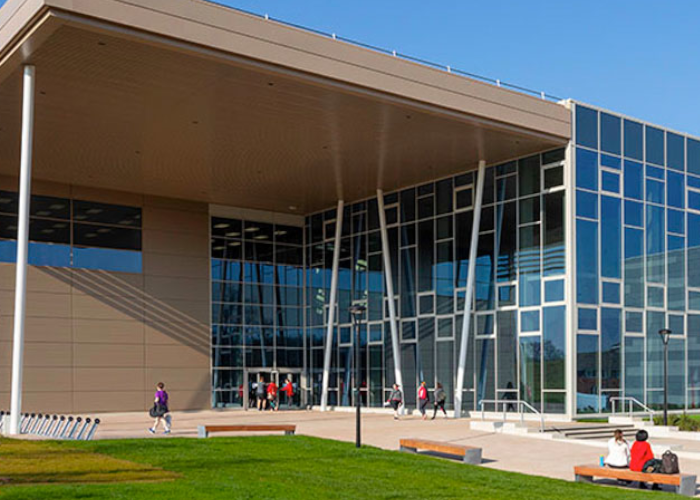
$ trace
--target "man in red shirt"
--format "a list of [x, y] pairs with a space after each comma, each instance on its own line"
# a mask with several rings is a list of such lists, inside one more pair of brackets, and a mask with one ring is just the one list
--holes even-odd
[[278, 411], [277, 396], [278, 392], [278, 388], [274, 381], [271, 381], [267, 387], [267, 398], [273, 411]]
[[[636, 439], [631, 448], [630, 455], [630, 462], [629, 467], [631, 471], [641, 472], [648, 461], [654, 459], [654, 456], [650, 445], [647, 441], [648, 437], [648, 432], [644, 430], [641, 430], [636, 433], [635, 439]], [[647, 489], [647, 486], [641, 480], [638, 487], [642, 489]], [[655, 483], [651, 489], [657, 490], [661, 488]]]

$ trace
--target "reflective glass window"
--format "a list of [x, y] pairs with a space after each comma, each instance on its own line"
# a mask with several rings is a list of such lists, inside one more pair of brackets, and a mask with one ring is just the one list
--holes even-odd
[[622, 327], [621, 322], [621, 310], [616, 308], [604, 308], [601, 308], [601, 385], [602, 389], [620, 389], [621, 357], [622, 355], [621, 346]]
[[664, 204], [665, 202], [664, 183], [655, 180], [647, 179], [646, 182], [646, 200], [651, 203]]
[[576, 140], [577, 144], [589, 147], [594, 149], [598, 149], [598, 111], [578, 105], [577, 104], [575, 113], [576, 119], [575, 125], [576, 131]]
[[551, 280], [545, 282], [545, 302], [556, 302], [564, 300], [564, 290], [565, 280]]
[[601, 166], [617, 169], [615, 170], [621, 170], [622, 166], [622, 162], [619, 157], [603, 154], [601, 152], [600, 158], [600, 162]]
[[665, 259], [665, 211], [663, 207], [659, 207], [647, 205], [646, 210], [646, 224], [647, 228], [646, 235], [647, 267], [647, 281], [655, 283], [664, 283], [665, 279], [664, 265]]
[[639, 312], [633, 312], [627, 311], [625, 314], [625, 332], [630, 333], [643, 333], [643, 313]]
[[597, 319], [597, 309], [585, 308], [578, 308], [578, 326], [579, 330], [585, 330], [596, 331], [598, 330]]
[[647, 286], [647, 303], [648, 307], [665, 308], [664, 299], [664, 290], [662, 287], [652, 286]]
[[530, 332], [536, 332], [540, 330], [540, 313], [538, 309], [534, 311], [521, 311], [521, 332], [525, 333]]
[[498, 303], [500, 307], [512, 305], [516, 305], [515, 286], [511, 285], [504, 286], [498, 286]]
[[695, 311], [700, 311], [700, 292], [694, 291], [688, 291], [688, 308]]
[[603, 171], [602, 174], [601, 184], [602, 190], [614, 193], [620, 193], [620, 175], [607, 171]]
[[683, 137], [677, 134], [668, 132], [666, 135], [667, 147], [667, 164], [668, 168], [681, 171], [685, 171], [685, 142]]
[[564, 160], [565, 158], [565, 148], [561, 148], [555, 150], [549, 151], [542, 154], [542, 164], [545, 165]]
[[700, 215], [689, 213], [687, 215], [687, 257], [688, 279], [688, 286], [696, 287], [700, 287], [700, 266], [694, 265], [694, 263], [700, 262]]
[[540, 221], [540, 199], [539, 195], [534, 197], [527, 198], [519, 200], [520, 224], [523, 224]]
[[610, 278], [621, 278], [621, 199], [602, 195], [601, 200], [601, 275]]
[[686, 306], [685, 303], [685, 238], [680, 236], [669, 235], [667, 243], [667, 305], [668, 309], [684, 311]]
[[557, 167], [553, 168], [550, 168], [544, 171], [544, 189], [550, 189], [564, 185], [564, 174], [563, 167]]
[[600, 125], [601, 129], [600, 136], [600, 149], [608, 153], [619, 154], [621, 153], [621, 122], [620, 118], [601, 111], [600, 116]]
[[516, 197], [516, 176], [509, 176], [507, 177], [498, 179], [496, 188], [497, 192], [497, 202], [505, 201], [513, 199]]
[[555, 193], [551, 193], [544, 195], [544, 202], [545, 208], [544, 213], [543, 242], [544, 244], [543, 255], [544, 276], [550, 276], [564, 274], [565, 270], [565, 205], [564, 200], [565, 194], [563, 190]]
[[663, 168], [657, 167], [647, 164], [645, 167], [646, 177], [657, 179], [662, 181], [665, 180], [666, 172]]
[[625, 228], [624, 236], [625, 238], [624, 250], [625, 248], [624, 279], [624, 302], [626, 307], [644, 307], [644, 258], [643, 231], [639, 229]]
[[528, 336], [519, 338], [520, 352], [520, 398], [536, 408], [541, 408], [541, 353], [542, 351], [541, 340], [539, 336]]
[[669, 209], [667, 210], [668, 228], [668, 232], [681, 234], [685, 234], [685, 213], [682, 211]]
[[565, 362], [566, 340], [566, 310], [565, 306], [556, 306], [543, 308], [543, 363], [544, 389], [565, 389]]
[[576, 397], [577, 401], [577, 413], [596, 413], [600, 411], [600, 403], [598, 383], [598, 335], [582, 335], [580, 334], [576, 336], [577, 357], [576, 361], [577, 379]]
[[576, 153], [576, 185], [577, 187], [596, 191], [598, 186], [598, 154], [581, 148], [577, 148]]
[[638, 160], [643, 160], [643, 125], [634, 121], [624, 120], [624, 154], [626, 157]]
[[516, 311], [499, 311], [497, 318], [498, 331], [497, 335], [498, 363], [498, 389], [514, 390], [517, 385], [517, 315]]
[[694, 191], [690, 191], [689, 189], [688, 194], [688, 208], [690, 208], [694, 210], [699, 210], [700, 212], [700, 192]]
[[687, 143], [687, 171], [696, 175], [700, 175], [700, 141], [688, 138]]
[[523, 197], [528, 195], [535, 194], [540, 192], [540, 162], [539, 155], [534, 156], [518, 160], [519, 196]]
[[618, 283], [604, 282], [602, 285], [602, 294], [604, 303], [615, 304], [620, 304], [620, 286]]
[[576, 206], [577, 216], [593, 219], [598, 219], [598, 195], [596, 194], [585, 191], [577, 190], [576, 195]]
[[640, 200], [643, 200], [643, 171], [642, 164], [633, 161], [625, 160], [624, 167], [624, 197]]
[[141, 209], [139, 208], [100, 203], [74, 200], [73, 205], [73, 219], [82, 222], [89, 222], [134, 227], [141, 227]]
[[633, 397], [641, 401], [644, 399], [644, 372], [645, 368], [644, 349], [644, 338], [626, 337], [624, 344], [625, 365], [624, 369], [625, 395], [629, 397]]
[[516, 279], [517, 275], [516, 255], [517, 253], [517, 217], [516, 210], [517, 206], [515, 202], [498, 205], [497, 209], [496, 248], [499, 254], [496, 256], [497, 268], [496, 273], [497, 281], [502, 282], [512, 281]]
[[625, 208], [625, 224], [638, 227], [643, 227], [643, 209], [644, 205], [633, 201], [625, 200], [624, 204]]
[[650, 126], [646, 126], [646, 161], [652, 163], [659, 165], [664, 165], [664, 132], [661, 130]]
[[685, 199], [684, 201], [685, 188], [684, 175], [669, 171], [667, 177], [667, 195], [668, 205], [674, 207], [681, 208], [685, 208]]
[[581, 219], [577, 219], [577, 224], [576, 245], [577, 265], [577, 301], [580, 303], [591, 304], [598, 304], [598, 223]]

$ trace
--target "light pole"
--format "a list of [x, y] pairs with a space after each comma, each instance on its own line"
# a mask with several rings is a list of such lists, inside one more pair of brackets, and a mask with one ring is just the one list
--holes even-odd
[[664, 371], [663, 375], [664, 379], [664, 412], [663, 416], [664, 426], [668, 426], [668, 346], [669, 338], [672, 333], [670, 329], [663, 328], [658, 332], [661, 337], [664, 347]]
[[356, 399], [355, 397], [356, 407], [356, 448], [361, 448], [361, 386], [360, 382], [361, 372], [360, 345], [360, 327], [362, 318], [367, 308], [361, 304], [355, 304], [350, 307], [349, 311], [352, 315], [355, 328], [355, 366], [356, 372], [355, 379]]

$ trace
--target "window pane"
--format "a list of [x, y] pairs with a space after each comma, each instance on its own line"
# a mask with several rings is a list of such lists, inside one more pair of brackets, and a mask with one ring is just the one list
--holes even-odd
[[598, 195], [586, 191], [576, 190], [576, 208], [577, 216], [593, 219], [598, 219]]
[[521, 197], [540, 192], [540, 162], [539, 155], [535, 155], [518, 161], [519, 195]]
[[73, 217], [75, 221], [100, 223], [117, 225], [135, 227], [141, 227], [141, 208], [129, 207], [108, 204], [75, 200], [73, 203]]
[[598, 157], [597, 153], [579, 148], [576, 149], [576, 187], [588, 189], [593, 191], [597, 191], [598, 181]]
[[627, 337], [625, 340], [625, 364], [624, 368], [625, 384], [625, 396], [632, 397], [644, 402], [644, 339], [636, 337]]
[[648, 205], [646, 208], [647, 224], [646, 239], [647, 261], [647, 281], [655, 283], [665, 283], [664, 263], [665, 259], [665, 210], [661, 207]]
[[545, 209], [544, 214], [544, 276], [550, 276], [562, 274], [565, 272], [565, 230], [564, 215], [565, 206], [564, 199], [565, 193], [563, 191], [555, 193], [551, 193], [544, 196]]
[[565, 306], [558, 306], [556, 307], [545, 307], [543, 311], [543, 340], [544, 344], [543, 348], [544, 364], [544, 389], [565, 389], [565, 362], [566, 340], [566, 310]]
[[498, 355], [498, 389], [515, 390], [517, 383], [517, 317], [515, 311], [503, 311], [498, 313], [498, 317], [497, 321], [498, 327], [497, 339]]
[[639, 200], [643, 200], [643, 179], [642, 164], [632, 161], [626, 160], [624, 166], [624, 193], [625, 197]]
[[73, 227], [73, 242], [75, 246], [106, 248], [133, 250], [141, 250], [141, 231], [136, 229], [131, 229], [116, 227], [111, 227], [76, 223]]
[[643, 204], [632, 201], [625, 200], [625, 224], [639, 227], [643, 227]]
[[683, 137], [669, 132], [666, 134], [667, 144], [667, 164], [668, 168], [681, 171], [685, 170], [685, 142]]
[[538, 409], [540, 408], [541, 400], [541, 379], [540, 374], [541, 358], [541, 340], [539, 336], [531, 336], [529, 337], [522, 337], [519, 339], [520, 351], [520, 398]]
[[621, 309], [601, 308], [601, 366], [602, 370], [601, 375], [601, 389], [620, 389], [621, 353]]
[[643, 126], [639, 123], [627, 120], [624, 120], [624, 155], [629, 158], [640, 160], [643, 160]]
[[601, 196], [601, 247], [602, 251], [601, 262], [601, 275], [610, 278], [621, 278], [621, 203], [620, 199], [606, 196]]
[[577, 335], [577, 413], [599, 413], [600, 407], [598, 385], [598, 336], [592, 335]]
[[693, 174], [700, 175], [700, 141], [692, 139], [688, 139], [687, 144], [688, 153], [687, 170], [688, 172]]
[[576, 108], [576, 140], [577, 144], [589, 147], [594, 149], [598, 149], [598, 112], [592, 109], [577, 105]]
[[646, 161], [652, 163], [659, 165], [664, 165], [664, 133], [662, 130], [648, 126], [646, 126]]
[[601, 150], [611, 153], [620, 154], [621, 150], [621, 121], [618, 117], [602, 112], [600, 113], [601, 139]]
[[598, 232], [597, 223], [585, 220], [577, 219], [577, 226], [577, 299], [579, 303], [598, 304]]
[[624, 283], [625, 297], [624, 302], [626, 307], [644, 307], [644, 269], [643, 260], [644, 256], [643, 239], [643, 231], [637, 229], [625, 228], [625, 270]]
[[667, 198], [669, 206], [680, 208], [685, 208], [685, 183], [683, 175], [668, 170], [667, 179], [667, 191], [668, 195]]

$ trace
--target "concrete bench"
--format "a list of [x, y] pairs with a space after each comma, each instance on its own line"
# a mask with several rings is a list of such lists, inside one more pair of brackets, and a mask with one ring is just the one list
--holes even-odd
[[268, 432], [281, 431], [285, 433], [285, 435], [294, 435], [296, 430], [296, 425], [265, 425], [261, 424], [259, 425], [202, 425], [198, 426], [198, 438], [207, 438], [210, 433], [223, 432]]
[[411, 438], [404, 438], [400, 440], [400, 451], [417, 453], [418, 450], [426, 450], [454, 456], [461, 457], [464, 463], [476, 465], [480, 464], [482, 459], [482, 449], [477, 447], [441, 442]]
[[696, 491], [696, 475], [686, 474], [669, 474], [637, 472], [626, 469], [619, 469], [594, 465], [587, 466], [583, 465], [574, 467], [575, 478], [577, 482], [593, 482], [593, 478], [609, 478], [630, 481], [637, 481], [675, 486], [675, 492], [690, 497], [694, 496]]

